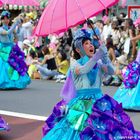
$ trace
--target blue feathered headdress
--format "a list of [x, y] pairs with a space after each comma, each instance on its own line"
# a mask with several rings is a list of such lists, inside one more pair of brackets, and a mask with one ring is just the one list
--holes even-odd
[[86, 32], [88, 31], [84, 29], [78, 29], [74, 35], [74, 41], [78, 40], [76, 39], [86, 38], [91, 39], [91, 37], [90, 33]]
[[6, 11], [3, 11], [1, 14], [1, 19], [3, 19], [5, 17], [10, 18], [10, 12]]
[[84, 51], [82, 42], [84, 38], [87, 39], [91, 40], [91, 36], [90, 33], [86, 32], [88, 31], [84, 29], [78, 29], [74, 35], [74, 37], [73, 41], [74, 47], [79, 49], [82, 56], [86, 55], [85, 51]]

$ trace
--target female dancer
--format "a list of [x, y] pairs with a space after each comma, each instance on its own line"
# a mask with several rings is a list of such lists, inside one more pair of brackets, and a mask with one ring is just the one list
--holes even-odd
[[137, 36], [131, 39], [131, 41], [135, 41], [135, 43], [138, 39], [138, 48], [136, 60], [131, 63], [125, 68], [124, 68], [122, 72], [123, 82], [122, 84], [117, 91], [114, 96], [114, 99], [118, 101], [120, 104], [121, 102], [124, 109], [135, 110], [140, 110], [140, 99], [139, 101], [140, 97], [140, 35], [137, 35]]
[[13, 37], [13, 33], [16, 26], [20, 24], [20, 19], [16, 19], [18, 20], [10, 27], [8, 26], [10, 21], [10, 13], [7, 11], [3, 11], [1, 15], [2, 25], [0, 28], [0, 67], [1, 71], [0, 76], [0, 89], [22, 89], [26, 87], [30, 82], [30, 79], [27, 73], [27, 67], [24, 61], [24, 54], [16, 44], [14, 44]]
[[140, 134], [140, 133], [135, 131], [133, 125], [128, 116], [123, 110], [120, 104], [119, 104], [113, 99], [107, 95], [103, 95], [103, 94], [100, 88], [101, 86], [101, 78], [104, 73], [109, 74], [113, 74], [114, 70], [111, 64], [107, 54], [107, 50], [104, 45], [100, 46], [98, 51], [94, 55], [94, 48], [90, 41], [88, 33], [84, 30], [77, 30], [74, 41], [74, 56], [76, 56], [77, 60], [72, 60], [70, 68], [70, 72], [62, 91], [61, 95], [63, 98], [63, 100], [57, 104], [54, 108], [52, 113], [46, 121], [46, 124], [43, 129], [44, 135], [43, 140], [103, 140], [113, 140], [125, 137], [135, 137], [137, 140]]

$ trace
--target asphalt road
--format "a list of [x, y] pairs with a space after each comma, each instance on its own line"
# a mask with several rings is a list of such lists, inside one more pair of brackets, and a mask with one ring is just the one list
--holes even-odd
[[8, 123], [10, 127], [10, 131], [1, 131], [0, 134], [0, 140], [41, 140], [42, 136], [42, 127], [44, 123], [43, 121], [38, 121], [30, 119], [25, 119], [17, 117], [5, 116], [2, 115], [2, 116]]
[[[63, 84], [57, 83], [55, 81], [39, 80], [33, 80], [32, 82], [26, 89], [22, 90], [0, 90], [0, 110], [12, 111], [13, 112], [25, 113], [30, 114], [43, 116], [47, 116], [50, 114], [51, 110], [56, 103], [61, 99], [59, 96], [61, 88]], [[103, 92], [112, 96], [114, 96], [113, 95], [117, 89], [116, 87], [103, 87]]]

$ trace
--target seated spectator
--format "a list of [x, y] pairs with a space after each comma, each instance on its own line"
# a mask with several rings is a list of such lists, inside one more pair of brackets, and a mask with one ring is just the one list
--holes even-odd
[[111, 76], [110, 75], [106, 77], [103, 81], [103, 84], [106, 86], [120, 86], [122, 81], [121, 80], [119, 76], [120, 76], [119, 69], [120, 68], [119, 65], [120, 67], [119, 63], [116, 63], [115, 48], [113, 44], [113, 41], [111, 37], [108, 37], [106, 42], [107, 42], [106, 46], [107, 46], [110, 58], [112, 62], [113, 63], [116, 70], [116, 71], [115, 75]]
[[65, 54], [62, 50], [58, 52], [58, 57], [57, 55], [58, 60], [57, 65], [57, 69], [59, 73], [57, 76], [54, 77], [58, 80], [55, 81], [60, 82], [62, 82], [60, 81], [66, 79], [66, 75], [69, 68], [69, 61], [68, 63], [66, 52]]
[[37, 62], [36, 66], [40, 74], [42, 79], [49, 79], [55, 76], [56, 75], [58, 75], [57, 68], [55, 60], [55, 57], [51, 54], [50, 53], [49, 49], [48, 47], [44, 47], [43, 49], [42, 47], [42, 53], [44, 56], [43, 60]]
[[119, 45], [120, 37], [121, 37], [120, 34], [118, 26], [118, 21], [116, 18], [115, 21], [112, 22], [111, 27], [112, 27], [111, 34], [113, 42], [113, 44], [117, 49], [118, 43]]
[[113, 64], [114, 64], [116, 59], [115, 52], [115, 48], [113, 44], [113, 39], [112, 41], [111, 37], [108, 37], [106, 43], [106, 45], [108, 49], [109, 56]]
[[38, 72], [38, 76], [39, 74], [35, 65], [35, 64], [38, 60], [37, 53], [33, 50], [31, 49], [29, 53], [30, 60], [30, 64], [28, 69], [28, 73], [29, 75], [32, 79], [36, 79], [37, 78], [37, 79], [41, 77], [39, 77], [38, 78], [36, 76]]
[[22, 49], [25, 54], [26, 58], [27, 57], [31, 49], [35, 51], [36, 51], [36, 49], [28, 39], [26, 39], [23, 41], [23, 45]]

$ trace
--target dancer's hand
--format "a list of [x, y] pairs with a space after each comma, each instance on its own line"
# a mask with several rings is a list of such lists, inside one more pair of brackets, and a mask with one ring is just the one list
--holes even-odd
[[105, 44], [105, 42], [101, 40], [99, 40], [100, 47], [101, 46], [104, 44]]
[[99, 50], [104, 51], [102, 52], [107, 53], [107, 48], [104, 42], [104, 41], [99, 40], [100, 45]]
[[78, 67], [76, 67], [75, 70], [76, 75], [79, 75], [80, 73], [80, 71]]
[[103, 70], [105, 74], [106, 72], [107, 74], [108, 70], [107, 66], [102, 66], [102, 70]]

